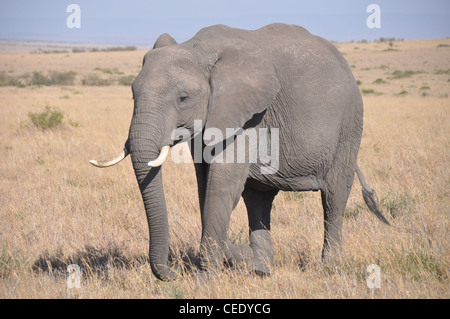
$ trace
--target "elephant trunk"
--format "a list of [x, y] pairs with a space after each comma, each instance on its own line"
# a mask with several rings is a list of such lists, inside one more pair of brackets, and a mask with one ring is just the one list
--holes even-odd
[[160, 154], [160, 150], [158, 146], [159, 142], [156, 137], [161, 136], [160, 129], [154, 123], [162, 123], [152, 116], [152, 121], [145, 118], [150, 115], [144, 112], [141, 114], [134, 114], [130, 128], [129, 139], [130, 152], [134, 170], [143, 200], [149, 228], [150, 241], [149, 254], [150, 263], [152, 271], [157, 278], [161, 280], [171, 280], [177, 278], [177, 273], [168, 267], [169, 241], [169, 231], [167, 211], [163, 188], [161, 167], [150, 167], [148, 163], [158, 158]]
[[149, 255], [150, 263], [152, 271], [157, 278], [161, 280], [169, 280], [174, 279], [178, 275], [168, 267], [169, 241], [169, 231], [167, 211], [163, 189], [161, 167], [151, 168], [145, 163], [137, 163], [133, 162], [134, 169], [142, 196], [146, 213], [149, 229], [150, 240]]

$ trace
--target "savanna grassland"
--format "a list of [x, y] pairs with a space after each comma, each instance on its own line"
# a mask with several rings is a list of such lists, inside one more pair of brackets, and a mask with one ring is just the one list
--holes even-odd
[[[89, 160], [109, 158], [121, 149], [127, 137], [133, 106], [130, 82], [139, 71], [145, 50], [106, 50], [32, 54], [26, 50], [0, 51], [0, 298], [449, 298], [450, 134], [450, 39], [416, 41], [394, 41], [335, 44], [350, 64], [362, 92], [365, 106], [364, 131], [358, 160], [368, 182], [378, 192], [381, 208], [393, 226], [387, 227], [369, 212], [361, 195], [361, 188], [356, 178], [345, 214], [343, 243], [344, 255], [334, 268], [324, 267], [320, 259], [323, 237], [323, 216], [319, 192], [280, 193], [275, 200], [272, 215], [272, 233], [275, 249], [275, 265], [271, 277], [261, 278], [249, 273], [245, 266], [202, 275], [197, 267], [201, 228], [195, 176], [192, 164], [175, 164], [169, 160], [163, 166], [164, 185], [169, 215], [171, 246], [171, 263], [184, 274], [179, 280], [167, 283], [155, 280], [147, 261], [148, 230], [142, 202], [129, 158], [110, 169], [97, 169], [89, 164]], [[232, 215], [229, 236], [233, 242], [248, 243], [247, 219], [244, 204], [240, 202]], [[381, 289], [370, 290], [366, 284], [366, 269], [371, 263], [381, 266]], [[82, 268], [81, 288], [69, 289], [66, 283], [68, 264], [77, 264]]]

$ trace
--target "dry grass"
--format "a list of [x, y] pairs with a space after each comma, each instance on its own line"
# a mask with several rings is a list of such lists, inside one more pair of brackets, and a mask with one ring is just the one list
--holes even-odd
[[[33, 55], [22, 53], [2, 53], [0, 70], [14, 76], [40, 71], [77, 71], [75, 86], [0, 87], [0, 298], [344, 298], [449, 298], [449, 185], [450, 181], [449, 106], [449, 48], [438, 44], [449, 44], [450, 40], [393, 42], [395, 51], [385, 51], [388, 43], [346, 43], [337, 45], [351, 65], [362, 87], [382, 94], [365, 94], [365, 126], [359, 162], [371, 186], [377, 190], [384, 211], [394, 226], [385, 227], [365, 208], [358, 183], [354, 185], [347, 208], [344, 229], [345, 256], [336, 269], [325, 269], [320, 260], [323, 237], [323, 219], [319, 193], [282, 193], [276, 198], [272, 215], [272, 230], [275, 249], [275, 267], [271, 277], [260, 278], [250, 274], [245, 268], [224, 270], [208, 276], [200, 273], [195, 266], [201, 231], [194, 172], [191, 164], [164, 164], [164, 181], [171, 231], [172, 263], [183, 271], [184, 276], [176, 282], [162, 283], [154, 278], [147, 262], [148, 232], [142, 203], [129, 159], [111, 169], [97, 170], [88, 163], [88, 159], [109, 157], [121, 148], [126, 138], [132, 113], [131, 90], [125, 86], [81, 86], [82, 77], [94, 74], [107, 78], [115, 75], [98, 70], [118, 70], [126, 75], [138, 73], [144, 51]], [[65, 115], [62, 127], [44, 130], [34, 127], [27, 115], [31, 112], [40, 112], [46, 105], [59, 108]], [[241, 201], [233, 213], [229, 235], [234, 242], [248, 243], [246, 211]], [[374, 292], [367, 288], [365, 268], [373, 262], [381, 267], [382, 287]], [[66, 267], [73, 262], [79, 264], [84, 270], [80, 289], [68, 289]], [[389, 79], [396, 70], [422, 71], [408, 77]], [[405, 89], [409, 94], [396, 95]]]

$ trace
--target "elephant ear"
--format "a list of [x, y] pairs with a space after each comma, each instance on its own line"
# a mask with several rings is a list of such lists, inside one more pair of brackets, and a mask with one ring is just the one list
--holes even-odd
[[153, 49], [155, 49], [163, 47], [177, 44], [177, 43], [169, 34], [165, 33], [159, 36], [159, 37], [156, 41], [153, 47]]
[[215, 54], [215, 63], [212, 64], [210, 81], [211, 87], [211, 95], [205, 129], [212, 128], [220, 129], [224, 138], [226, 137], [226, 128], [231, 128], [235, 129], [242, 128], [254, 115], [262, 112], [268, 108], [274, 101], [280, 88], [280, 86], [274, 66], [261, 49], [247, 41], [234, 39], [224, 39], [218, 44], [219, 49]]

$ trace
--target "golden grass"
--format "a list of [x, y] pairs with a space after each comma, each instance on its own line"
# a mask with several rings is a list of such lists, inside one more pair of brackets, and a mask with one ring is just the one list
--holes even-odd
[[[192, 164], [175, 164], [170, 161], [164, 165], [164, 182], [173, 250], [172, 263], [183, 271], [183, 277], [176, 282], [164, 283], [154, 279], [147, 261], [148, 231], [143, 206], [129, 159], [110, 169], [96, 169], [89, 164], [89, 159], [109, 157], [121, 149], [126, 138], [132, 113], [131, 90], [125, 86], [90, 87], [81, 85], [81, 76], [98, 72], [95, 68], [116, 68], [125, 74], [137, 74], [144, 51], [33, 55], [22, 53], [10, 53], [1, 55], [0, 70], [16, 76], [29, 72], [55, 70], [77, 72], [76, 85], [65, 87], [1, 87], [0, 95], [0, 298], [330, 298], [449, 298], [449, 195], [450, 171], [449, 118], [450, 106], [448, 96], [450, 75], [435, 70], [449, 70], [448, 48], [437, 46], [450, 40], [439, 40], [394, 42], [394, 51], [385, 51], [388, 43], [345, 43], [337, 45], [352, 66], [356, 78], [362, 81], [361, 87], [381, 93], [364, 95], [365, 109], [365, 126], [359, 158], [359, 163], [369, 183], [378, 192], [383, 210], [394, 226], [386, 227], [367, 211], [360, 193], [361, 188], [356, 180], [348, 203], [344, 225], [344, 257], [335, 269], [324, 268], [320, 260], [323, 237], [323, 219], [319, 193], [282, 193], [276, 197], [272, 214], [272, 233], [275, 249], [275, 266], [271, 277], [261, 278], [249, 274], [245, 266], [204, 275], [187, 261], [197, 259], [201, 230], [195, 177]], [[65, 113], [64, 126], [50, 130], [41, 130], [33, 126], [27, 114], [41, 110], [47, 105], [58, 108]], [[233, 213], [229, 233], [231, 240], [241, 243], [248, 243], [247, 218], [242, 200]], [[373, 262], [381, 267], [382, 287], [373, 291], [366, 287], [366, 267]], [[80, 289], [68, 289], [66, 268], [69, 263], [77, 263], [84, 269]], [[395, 70], [423, 71], [406, 78], [388, 80]], [[378, 77], [389, 83], [372, 84]], [[395, 96], [403, 90], [409, 91], [406, 95]], [[69, 120], [80, 125], [73, 128]]]

